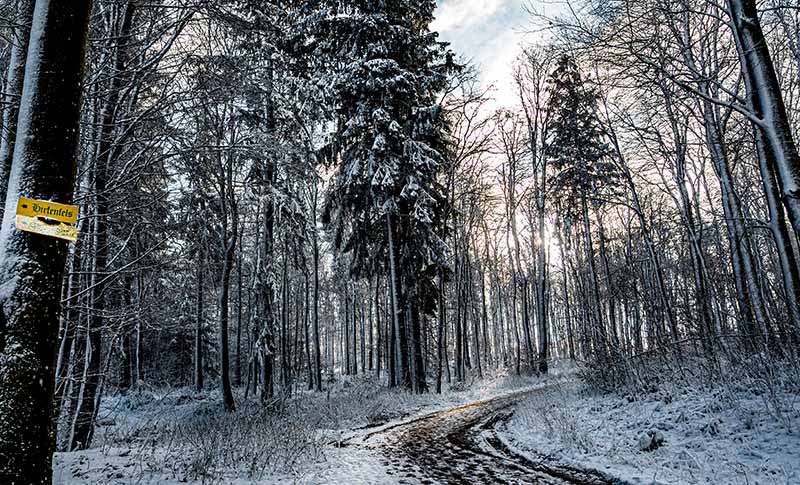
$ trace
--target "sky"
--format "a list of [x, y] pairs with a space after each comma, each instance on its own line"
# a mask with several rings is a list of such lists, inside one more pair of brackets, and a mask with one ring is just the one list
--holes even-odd
[[495, 85], [496, 91], [493, 96], [499, 106], [509, 106], [514, 104], [515, 98], [511, 65], [520, 52], [524, 43], [533, 41], [533, 34], [527, 33], [531, 25], [530, 14], [526, 11], [525, 6], [534, 3], [541, 5], [541, 1], [519, 0], [438, 0], [436, 19], [430, 28], [440, 33], [440, 39], [449, 42], [453, 50], [471, 60], [479, 67], [483, 86]]

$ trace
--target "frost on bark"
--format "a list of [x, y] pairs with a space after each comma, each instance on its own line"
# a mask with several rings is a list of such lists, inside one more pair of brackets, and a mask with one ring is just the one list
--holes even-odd
[[75, 178], [82, 77], [91, 0], [51, 1], [39, 0], [34, 13], [11, 179], [0, 243], [0, 299], [6, 323], [2, 331], [0, 357], [0, 483], [17, 484], [51, 483], [54, 442], [54, 386], [61, 289], [67, 254], [67, 243], [53, 238], [15, 231], [13, 227], [16, 202], [20, 195], [66, 203], [72, 202]]
[[[796, 335], [799, 316], [797, 301], [797, 267], [782, 211], [776, 204], [780, 197], [795, 235], [800, 235], [800, 158], [771, 54], [761, 25], [757, 6], [755, 0], [728, 0], [727, 6], [738, 51], [744, 83], [746, 87], [748, 106], [757, 121], [754, 125], [757, 152], [770, 216], [770, 228], [776, 243], [781, 265], [789, 319], [793, 325], [792, 334]], [[761, 333], [767, 335], [766, 321], [759, 324]], [[754, 279], [754, 270], [745, 271], [745, 276]]]

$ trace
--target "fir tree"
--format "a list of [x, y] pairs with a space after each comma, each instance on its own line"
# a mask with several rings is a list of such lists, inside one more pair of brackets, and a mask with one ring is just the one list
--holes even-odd
[[[446, 44], [437, 41], [437, 34], [428, 31], [436, 4], [432, 1], [373, 1], [324, 2], [306, 26], [317, 55], [326, 58], [329, 64], [321, 81], [331, 86], [336, 105], [336, 130], [332, 158], [338, 173], [326, 203], [325, 220], [334, 233], [334, 246], [352, 256], [351, 274], [359, 278], [383, 266], [388, 270], [393, 295], [394, 323], [400, 342], [401, 382], [419, 392], [426, 390], [420, 338], [420, 318], [435, 312], [436, 276], [446, 262], [446, 246], [440, 237], [446, 198], [437, 179], [446, 161], [445, 123], [436, 97], [446, 88], [448, 74], [456, 68]], [[410, 333], [404, 326], [410, 321]]]
[[617, 169], [609, 155], [609, 145], [604, 141], [605, 135], [597, 116], [598, 94], [585, 82], [574, 60], [566, 55], [561, 57], [550, 79], [550, 117], [546, 129], [546, 156], [555, 173], [549, 182], [564, 215], [575, 216], [584, 200], [589, 199], [597, 203], [597, 194], [617, 185], [619, 176]]

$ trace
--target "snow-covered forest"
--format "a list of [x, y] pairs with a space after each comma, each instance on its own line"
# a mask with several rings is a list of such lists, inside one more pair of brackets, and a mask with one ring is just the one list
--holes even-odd
[[[0, 0], [0, 212], [0, 483], [693, 483], [800, 484], [800, 3], [796, 0], [573, 0], [562, 2], [445, 0]], [[434, 30], [442, 16], [479, 4], [514, 4], [527, 33], [502, 83], [487, 84], [484, 67]]]

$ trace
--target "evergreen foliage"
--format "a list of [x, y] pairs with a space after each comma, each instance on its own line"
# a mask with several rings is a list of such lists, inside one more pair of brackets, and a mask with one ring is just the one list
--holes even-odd
[[[309, 38], [315, 39], [314, 53], [330, 61], [319, 82], [331, 86], [336, 106], [335, 132], [336, 179], [326, 201], [325, 220], [334, 233], [334, 246], [352, 254], [351, 272], [357, 277], [368, 275], [379, 265], [387, 264], [386, 216], [396, 218], [401, 265], [425, 290], [433, 290], [433, 281], [440, 268], [446, 266], [446, 245], [440, 236], [446, 199], [439, 178], [448, 157], [445, 135], [447, 128], [437, 96], [446, 88], [449, 74], [458, 69], [446, 44], [437, 41], [437, 34], [428, 30], [435, 6], [434, 1], [410, 2], [349, 1], [324, 3], [309, 26]], [[434, 308], [432, 302], [425, 308], [429, 314]]]
[[584, 79], [575, 61], [567, 55], [562, 55], [549, 81], [549, 108], [550, 118], [547, 125], [545, 154], [554, 172], [549, 183], [555, 196], [555, 201], [562, 207], [564, 216], [574, 216], [583, 198], [588, 198], [598, 202], [597, 196], [605, 189], [611, 188], [618, 184], [619, 175], [618, 170], [610, 157], [610, 149], [605, 140], [606, 136], [597, 116], [598, 94]]

